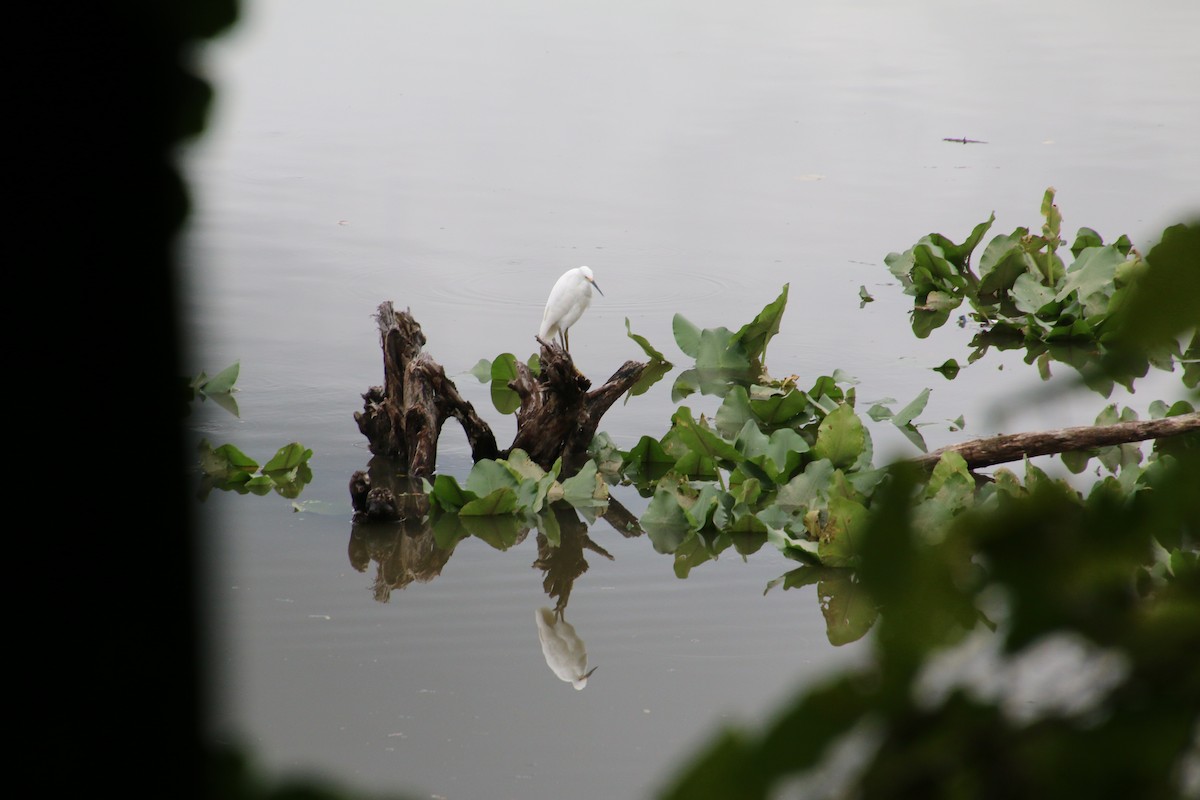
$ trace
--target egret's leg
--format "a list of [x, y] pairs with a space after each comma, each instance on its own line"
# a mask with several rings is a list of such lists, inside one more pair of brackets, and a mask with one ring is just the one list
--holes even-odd
[[569, 353], [569, 329], [564, 329], [563, 332], [564, 347], [565, 351]]

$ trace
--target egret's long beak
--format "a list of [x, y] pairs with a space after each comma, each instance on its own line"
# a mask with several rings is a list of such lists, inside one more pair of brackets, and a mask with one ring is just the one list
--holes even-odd
[[585, 688], [589, 677], [597, 670], [594, 666], [593, 668], [580, 678], [578, 678], [572, 682], [573, 685], [576, 690], [581, 690]]
[[595, 281], [594, 279], [589, 279], [589, 281], [598, 292], [603, 296], [604, 294], [603, 292]]

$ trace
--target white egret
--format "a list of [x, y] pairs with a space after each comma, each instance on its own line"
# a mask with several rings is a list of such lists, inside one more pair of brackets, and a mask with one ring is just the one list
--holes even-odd
[[555, 335], [559, 335], [564, 349], [569, 352], [568, 330], [580, 317], [590, 304], [593, 287], [603, 295], [602, 291], [595, 282], [592, 270], [585, 265], [567, 271], [557, 280], [548, 298], [539, 332], [539, 337], [546, 340]]
[[587, 671], [587, 656], [586, 647], [575, 631], [574, 627], [563, 619], [562, 615], [547, 607], [537, 609], [536, 616], [539, 638], [545, 659], [548, 665], [559, 679], [572, 684], [577, 691], [586, 687], [587, 681], [596, 668]]

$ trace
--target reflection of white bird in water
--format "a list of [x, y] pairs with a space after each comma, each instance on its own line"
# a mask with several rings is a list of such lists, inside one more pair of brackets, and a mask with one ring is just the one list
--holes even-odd
[[568, 329], [578, 320], [591, 303], [593, 287], [603, 295], [595, 281], [591, 269], [585, 265], [564, 272], [555, 284], [548, 298], [538, 336], [544, 340], [549, 340], [551, 336], [559, 335], [565, 350], [569, 351]]
[[573, 626], [551, 608], [543, 607], [537, 610], [536, 617], [539, 638], [547, 664], [561, 680], [571, 683], [577, 691], [585, 688], [588, 679], [595, 669], [587, 671], [587, 655], [584, 642], [578, 637]]

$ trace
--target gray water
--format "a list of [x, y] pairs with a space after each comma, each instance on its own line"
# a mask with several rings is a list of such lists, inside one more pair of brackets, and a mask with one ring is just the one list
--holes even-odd
[[[184, 155], [196, 205], [183, 255], [190, 269], [186, 303], [193, 373], [241, 361], [237, 418], [205, 404], [192, 415], [195, 441], [232, 442], [261, 462], [290, 440], [313, 448], [313, 480], [294, 507], [289, 499], [213, 493], [199, 504], [209, 556], [214, 736], [246, 743], [274, 774], [316, 773], [359, 788], [454, 798], [647, 797], [721, 723], [761, 724], [791, 693], [863, 656], [864, 643], [831, 647], [814, 588], [763, 590], [794, 565], [768, 547], [743, 560], [732, 549], [677, 580], [671, 558], [598, 522], [588, 535], [613, 558], [589, 552], [566, 613], [598, 669], [582, 692], [557, 679], [540, 649], [534, 611], [548, 605], [533, 536], [504, 553], [473, 537], [460, 543], [438, 577], [377, 597], [377, 562], [360, 572], [351, 561], [347, 478], [371, 458], [351, 416], [382, 372], [372, 312], [385, 299], [412, 310], [428, 337], [428, 350], [453, 375], [502, 352], [531, 354], [547, 291], [564, 269], [588, 263], [604, 293], [572, 330], [572, 355], [596, 382], [641, 352], [625, 335], [625, 322], [682, 365], [670, 328], [676, 311], [705, 327], [742, 325], [790, 282], [789, 308], [768, 356], [773, 374], [814, 377], [840, 367], [860, 379], [859, 397], [907, 399], [933, 386], [923, 430], [931, 448], [972, 436], [1090, 422], [1106, 401], [1088, 393], [1039, 400], [1039, 380], [1014, 357], [986, 360], [949, 383], [927, 368], [966, 354], [963, 332], [951, 327], [919, 342], [906, 330], [909, 305], [882, 262], [933, 229], [959, 240], [995, 210], [997, 233], [1037, 224], [1042, 191], [1055, 185], [1068, 232], [1084, 224], [1148, 248], [1159, 230], [1200, 209], [1200, 14], [1195, 3], [963, 3], [403, 2], [247, 2], [239, 28], [198, 56], [219, 92], [208, 133]], [[648, 394], [612, 408], [601, 427], [623, 448], [669, 427], [671, 376]], [[459, 375], [459, 386], [506, 442], [514, 430], [472, 376]], [[462, 479], [471, 466], [465, 438], [448, 424], [438, 467]], [[916, 452], [886, 424], [872, 431], [880, 460]], [[1159, 378], [1120, 401], [1138, 408], [1175, 390]], [[717, 401], [692, 396], [687, 405], [711, 415]], [[620, 489], [615, 495], [637, 513], [646, 501]], [[956, 434], [943, 422], [964, 414], [968, 430]], [[860, 284], [877, 300], [860, 310]]]

